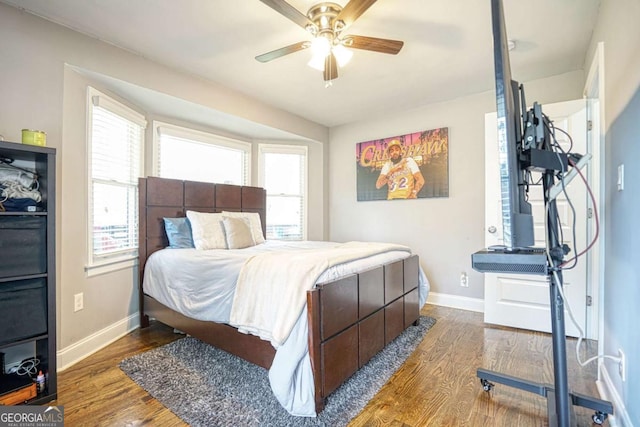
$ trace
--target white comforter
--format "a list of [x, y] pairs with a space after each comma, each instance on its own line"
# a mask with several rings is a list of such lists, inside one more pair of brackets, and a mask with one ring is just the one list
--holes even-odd
[[284, 343], [306, 305], [306, 292], [314, 287], [322, 273], [331, 267], [368, 257], [394, 251], [404, 252], [408, 255], [412, 254], [407, 246], [382, 243], [362, 242], [349, 242], [334, 247], [265, 253], [248, 259], [244, 265], [238, 277], [231, 313], [230, 324], [245, 333], [250, 333], [270, 342], [276, 349]]
[[[248, 259], [257, 264], [283, 257], [288, 260], [288, 266], [278, 267], [281, 272], [295, 264], [291, 263], [292, 249], [307, 252], [325, 253], [327, 249], [344, 245], [332, 242], [292, 242], [268, 241], [264, 244], [240, 250], [214, 250], [200, 251], [193, 249], [167, 249], [156, 252], [150, 256], [145, 267], [143, 287], [145, 292], [163, 304], [192, 318], [231, 324], [231, 315], [238, 276]], [[301, 304], [297, 304], [294, 310], [282, 312], [287, 321], [279, 324], [288, 326], [278, 329], [276, 341], [272, 336], [267, 336], [277, 349], [275, 358], [269, 373], [270, 383], [276, 397], [285, 409], [293, 415], [315, 417], [314, 383], [308, 351], [308, 327], [305, 313], [306, 297]], [[397, 245], [383, 248], [377, 244], [362, 244], [350, 243], [329, 260], [321, 267], [307, 267], [307, 276], [314, 279], [306, 286], [310, 289], [315, 283], [330, 281], [382, 264], [405, 258], [410, 255], [408, 248]], [[420, 308], [425, 304], [429, 286], [424, 273], [420, 269]], [[347, 255], [347, 246], [358, 247], [357, 255]], [[286, 251], [288, 255], [255, 256], [266, 253], [272, 253]], [[252, 312], [251, 308], [239, 309], [245, 315]], [[305, 289], [297, 292], [302, 295], [306, 293]], [[256, 273], [248, 270], [250, 276]]]

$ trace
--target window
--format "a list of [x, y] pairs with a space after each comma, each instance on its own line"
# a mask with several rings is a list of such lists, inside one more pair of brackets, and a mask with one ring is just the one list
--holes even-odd
[[154, 122], [154, 171], [155, 175], [166, 178], [240, 185], [247, 185], [249, 180], [251, 144], [195, 130], [159, 122]]
[[269, 145], [259, 145], [260, 157], [261, 185], [267, 190], [267, 202], [266, 223], [267, 239], [284, 240], [306, 240], [306, 200], [307, 178], [307, 148], [299, 146]]
[[137, 182], [141, 172], [141, 155], [146, 122], [143, 116], [91, 87], [88, 88], [89, 157], [88, 161], [89, 173], [89, 267], [99, 266], [125, 260], [131, 260], [137, 256], [138, 238], [137, 228], [138, 214]]

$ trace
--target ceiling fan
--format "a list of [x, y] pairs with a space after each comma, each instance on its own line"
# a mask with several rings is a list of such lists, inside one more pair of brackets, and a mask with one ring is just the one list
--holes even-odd
[[322, 2], [311, 7], [305, 15], [300, 12], [284, 0], [259, 0], [309, 32], [313, 38], [309, 41], [302, 41], [255, 57], [257, 61], [266, 62], [310, 47], [314, 55], [308, 65], [323, 72], [324, 80], [329, 83], [338, 76], [337, 67], [345, 65], [353, 54], [348, 48], [353, 48], [391, 54], [397, 54], [404, 45], [402, 41], [355, 35], [346, 35], [342, 33], [371, 6], [377, 0], [350, 0], [344, 7], [332, 2]]

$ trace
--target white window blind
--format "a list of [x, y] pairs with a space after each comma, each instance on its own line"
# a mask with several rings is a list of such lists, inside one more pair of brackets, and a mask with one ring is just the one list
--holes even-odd
[[243, 185], [248, 185], [249, 179], [251, 145], [249, 143], [177, 126], [158, 122], [154, 122], [155, 134], [155, 174], [161, 177], [186, 180]]
[[267, 202], [266, 223], [267, 239], [282, 240], [306, 240], [306, 217], [307, 165], [307, 148], [298, 146], [268, 145], [260, 145], [261, 167], [261, 185], [267, 190]]
[[137, 223], [138, 219], [137, 194], [138, 178], [141, 174], [141, 153], [146, 122], [143, 116], [90, 87], [90, 112], [89, 116], [90, 156], [89, 163], [90, 173], [89, 222], [90, 256], [89, 265], [96, 265], [122, 258], [126, 259], [136, 256], [138, 244], [138, 234]]

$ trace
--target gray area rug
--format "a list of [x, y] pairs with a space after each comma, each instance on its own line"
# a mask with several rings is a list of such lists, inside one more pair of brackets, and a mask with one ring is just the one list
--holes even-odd
[[192, 337], [185, 337], [159, 348], [126, 359], [120, 363], [120, 368], [134, 381], [184, 421], [192, 426], [344, 426], [362, 410], [366, 404], [398, 369], [415, 349], [435, 322], [433, 318], [421, 316], [418, 325], [407, 329], [328, 397], [325, 408], [316, 418], [302, 418], [289, 415], [274, 397], [269, 385], [267, 370], [202, 342]]

